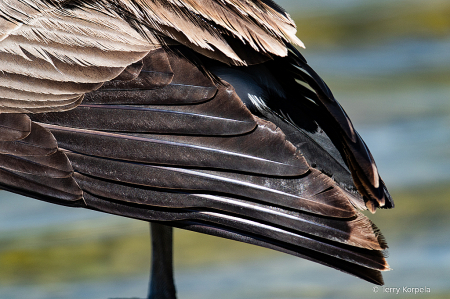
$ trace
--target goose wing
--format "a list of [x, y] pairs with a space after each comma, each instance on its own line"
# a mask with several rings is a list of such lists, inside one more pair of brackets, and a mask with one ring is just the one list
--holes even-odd
[[[389, 269], [383, 254], [386, 244], [378, 229], [358, 209], [367, 206], [372, 210], [378, 206], [392, 206], [369, 152], [327, 87], [294, 48], [285, 45], [289, 41], [300, 43], [293, 36], [293, 24], [285, 13], [270, 1], [94, 1], [47, 1], [4, 1], [2, 27], [1, 55], [5, 57], [0, 63], [3, 76], [0, 82], [4, 97], [0, 102], [0, 183], [2, 188], [42, 200], [64, 205], [87, 208], [138, 219], [163, 222], [170, 225], [263, 246], [312, 260], [382, 285], [381, 271]], [[257, 63], [253, 68], [242, 65]]]
[[287, 14], [270, 1], [243, 2], [231, 0], [226, 1], [200, 0], [182, 1], [160, 0], [80, 1], [11, 0], [0, 2], [0, 113], [35, 113], [51, 111], [64, 111], [76, 107], [82, 100], [84, 94], [100, 87], [102, 83], [112, 80], [131, 64], [142, 59], [148, 52], [169, 44], [183, 44], [207, 56], [230, 64], [243, 65], [267, 60], [276, 55], [285, 56], [287, 52], [284, 41], [289, 40], [297, 44], [302, 44], [295, 36], [295, 26]]

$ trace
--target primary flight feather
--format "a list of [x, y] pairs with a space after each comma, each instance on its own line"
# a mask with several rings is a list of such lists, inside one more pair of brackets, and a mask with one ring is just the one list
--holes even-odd
[[379, 174], [372, 155], [328, 87], [309, 65], [295, 47], [304, 45], [295, 35], [295, 25], [287, 13], [271, 0], [5, 0], [0, 3], [0, 185], [3, 189], [57, 204], [87, 208], [206, 233], [271, 248], [321, 263], [378, 284], [383, 283], [380, 271], [389, 269], [382, 252], [387, 246], [379, 230], [359, 209], [393, 208], [393, 202]]

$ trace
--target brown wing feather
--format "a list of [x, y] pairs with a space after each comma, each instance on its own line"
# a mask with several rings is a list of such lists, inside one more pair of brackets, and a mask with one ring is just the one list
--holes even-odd
[[[293, 50], [287, 51], [286, 42], [301, 43], [295, 36], [295, 27], [290, 17], [270, 1], [202, 0], [121, 0], [73, 1], [13, 0], [0, 2], [0, 123], [0, 186], [8, 190], [59, 204], [83, 207], [148, 221], [164, 221], [171, 225], [260, 245], [303, 257], [341, 270], [378, 284], [383, 283], [379, 271], [389, 269], [383, 255], [386, 244], [376, 227], [352, 205], [353, 197], [327, 175], [309, 165], [302, 154], [301, 145], [294, 145], [284, 133], [272, 123], [253, 116], [230, 85], [211, 74], [208, 65], [217, 63], [192, 53], [192, 50], [225, 63], [239, 65], [262, 62], [277, 56], [291, 55], [284, 62], [291, 63]], [[321, 79], [297, 55], [292, 72], [314, 89], [321, 104], [336, 122], [350, 159], [347, 164], [354, 173], [355, 184], [361, 192], [371, 192], [377, 187], [366, 168], [369, 155], [354, 146], [363, 143]], [[330, 159], [330, 163], [342, 168], [341, 159]], [[308, 73], [308, 77], [297, 74], [299, 65]], [[309, 97], [313, 91], [298, 90]], [[19, 113], [36, 113], [31, 118]], [[86, 92], [86, 101], [80, 105]]]
[[[33, 119], [52, 132], [74, 169], [74, 178], [84, 192], [83, 196], [86, 207], [124, 216], [154, 221], [170, 221], [171, 225], [184, 227], [187, 222], [201, 223], [211, 227], [237, 233], [235, 239], [244, 240], [243, 231], [255, 238], [278, 243], [285, 252], [294, 245], [296, 254], [303, 252], [310, 260], [323, 253], [322, 262], [331, 265], [352, 264], [340, 269], [352, 273], [356, 265], [363, 265], [368, 271], [359, 270], [358, 276], [381, 283], [377, 272], [373, 273], [368, 269], [387, 270], [388, 266], [382, 254], [386, 244], [376, 228], [365, 216], [356, 211], [347, 192], [343, 190], [329, 177], [308, 165], [298, 148], [286, 140], [282, 131], [271, 123], [252, 116], [231, 87], [225, 83], [216, 86], [217, 91], [211, 99], [198, 103], [186, 96], [182, 105], [172, 105], [170, 99], [155, 106], [152, 98], [137, 95], [148, 89], [144, 86], [131, 81], [114, 84], [115, 92], [127, 89], [131, 97], [113, 100], [114, 105], [107, 102], [101, 89], [88, 95], [89, 103], [67, 112], [32, 115]], [[173, 75], [172, 81], [165, 86], [148, 85], [155, 94], [162, 93], [169, 85], [178, 90], [187, 85], [209, 86], [212, 82], [181, 56], [172, 57], [169, 53], [168, 59]], [[172, 115], [167, 125], [158, 115], [162, 110]], [[235, 131], [225, 124], [232, 119], [241, 121]], [[185, 116], [194, 112], [205, 120], [186, 119]], [[209, 133], [202, 136], [198, 124]], [[154, 125], [145, 120], [158, 119]], [[178, 75], [178, 69], [182, 69], [184, 75]], [[141, 82], [138, 75], [134, 80]], [[153, 52], [159, 58], [161, 53]], [[169, 126], [171, 135], [167, 135]], [[138, 131], [136, 126], [140, 122]]]
[[[45, 200], [55, 201], [73, 202], [82, 199], [82, 191], [72, 177], [73, 171], [71, 164], [64, 153], [58, 149], [57, 143], [50, 131], [34, 123], [24, 114], [7, 114], [7, 117], [0, 113], [0, 128], [4, 128], [8, 128], [7, 133], [11, 127], [11, 123], [14, 123], [14, 128], [19, 128], [18, 132], [25, 132], [28, 134], [17, 134], [15, 139], [4, 141], [0, 141], [0, 184], [7, 190], [8, 190]], [[10, 138], [15, 135], [9, 135]]]
[[[73, 108], [82, 95], [97, 88], [105, 81], [109, 81], [118, 75], [129, 65], [141, 59], [152, 49], [159, 47], [157, 41], [143, 38], [127, 23], [114, 15], [108, 15], [99, 11], [89, 10], [80, 10], [62, 11], [38, 1], [30, 1], [28, 5], [20, 0], [2, 4], [5, 8], [2, 12], [4, 18], [0, 20], [2, 31], [2, 38], [0, 42], [0, 87], [4, 92], [0, 101], [0, 112], [38, 112], [67, 110]], [[34, 9], [34, 5], [42, 10]]]

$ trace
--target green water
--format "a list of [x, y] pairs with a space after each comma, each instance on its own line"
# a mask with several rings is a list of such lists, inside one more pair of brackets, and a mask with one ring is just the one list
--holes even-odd
[[[149, 263], [149, 240], [147, 223], [110, 216], [99, 216], [88, 221], [74, 222], [55, 228], [31, 228], [19, 235], [4, 236], [0, 241], [0, 298], [86, 298], [104, 298], [116, 296], [141, 296], [145, 294]], [[371, 284], [316, 264], [269, 250], [249, 245], [181, 230], [175, 230], [175, 264], [177, 284], [181, 298], [292, 298], [306, 296], [312, 298], [359, 298], [363, 296], [371, 298], [388, 298], [389, 294], [373, 293]], [[428, 286], [433, 293], [414, 295], [418, 298], [438, 298], [450, 293], [447, 279], [450, 274], [450, 256], [447, 233], [450, 228], [450, 200], [450, 185], [433, 185], [392, 191], [397, 204], [396, 210], [380, 211], [371, 217], [384, 233], [391, 247], [389, 261], [393, 270], [385, 274], [386, 287], [417, 287]], [[40, 295], [35, 297], [21, 293], [24, 289]], [[399, 297], [409, 298], [409, 294], [400, 294]], [[26, 201], [30, 199], [16, 199]]]

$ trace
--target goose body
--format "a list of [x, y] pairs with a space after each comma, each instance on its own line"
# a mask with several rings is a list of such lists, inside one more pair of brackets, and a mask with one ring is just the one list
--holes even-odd
[[359, 210], [393, 207], [393, 203], [378, 171], [372, 156], [348, 117], [327, 86], [308, 64], [295, 47], [302, 45], [293, 22], [285, 11], [270, 0], [9, 0], [0, 2], [0, 188], [60, 205], [85, 208], [210, 234], [278, 250], [332, 267], [377, 284], [383, 283], [380, 272], [389, 269], [382, 252], [387, 246], [376, 226]]

